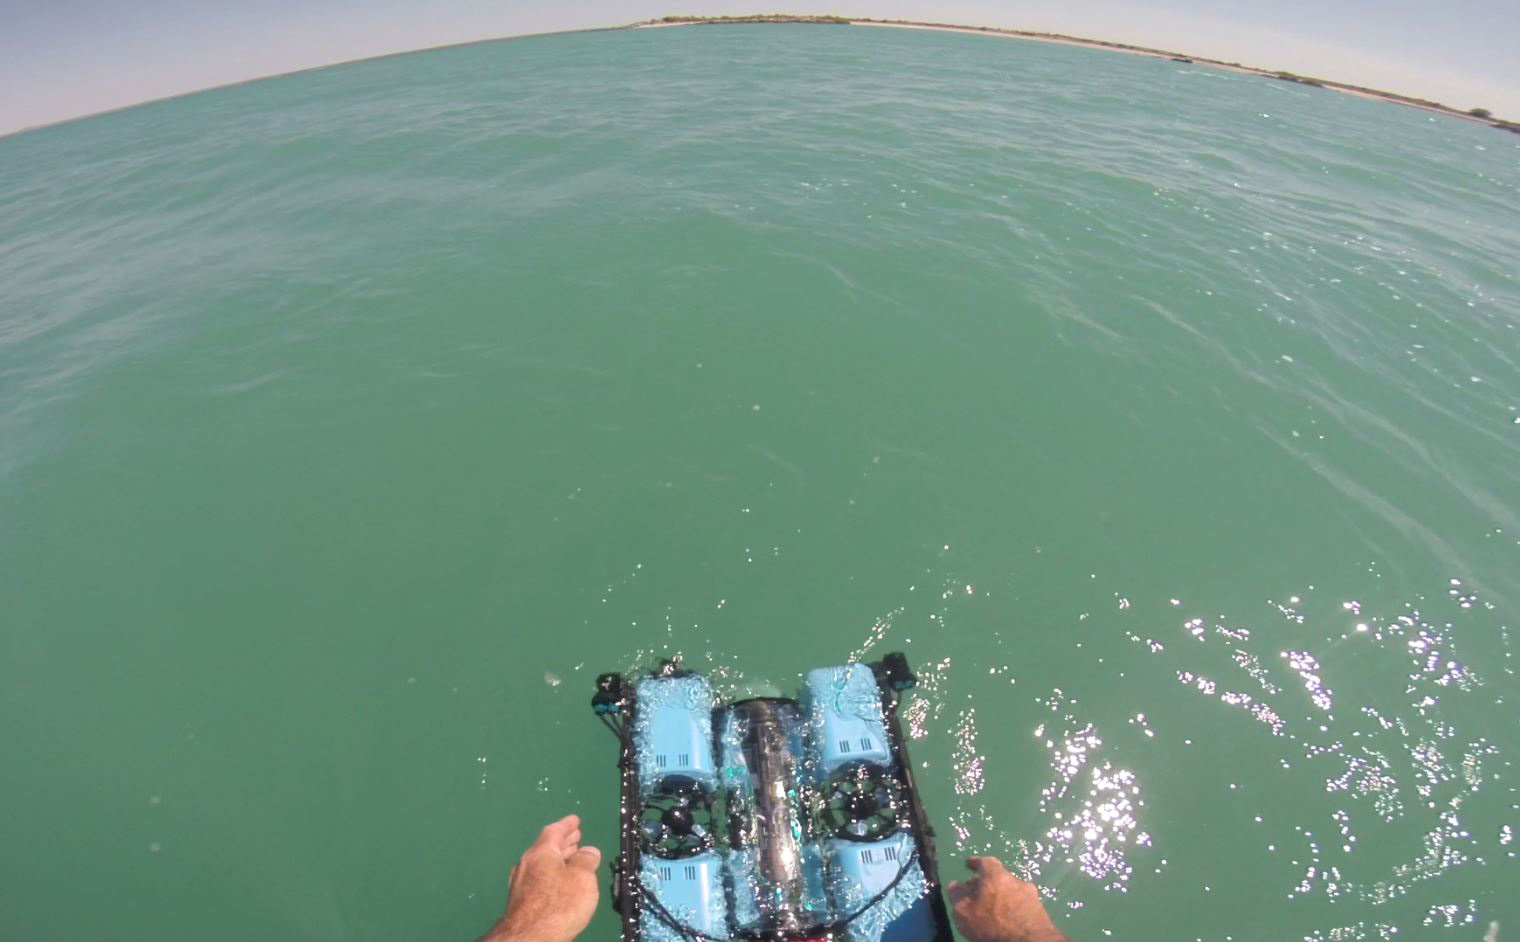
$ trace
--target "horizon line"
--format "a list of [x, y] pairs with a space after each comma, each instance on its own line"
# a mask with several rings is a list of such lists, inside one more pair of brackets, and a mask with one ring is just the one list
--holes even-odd
[[250, 77], [60, 119], [0, 133], [0, 140], [198, 95], [281, 78], [415, 54], [526, 39], [630, 30], [649, 25], [773, 25], [791, 23], [803, 25], [861, 25], [884, 24], [933, 30], [991, 34], [1032, 41], [1045, 37], [1118, 53], [1135, 52], [1159, 56], [1187, 58], [1193, 64], [1238, 69], [1268, 77], [1288, 77], [1292, 80], [1305, 79], [1326, 88], [1360, 94], [1392, 104], [1419, 108], [1520, 133], [1520, 122], [1473, 113], [1480, 109], [1462, 110], [1439, 102], [1348, 83], [1229, 62], [1208, 57], [1108, 40], [1013, 28], [816, 14], [754, 14], [725, 16], [671, 15], [622, 24], [504, 35], [393, 51]]
[[235, 88], [250, 84], [346, 66], [427, 52], [524, 39], [624, 30], [639, 24], [635, 23], [618, 26], [602, 26], [506, 35], [393, 51], [261, 75], [213, 85], [47, 122], [0, 133], [0, 140], [19, 135], [53, 128], [77, 122], [177, 100], [201, 94]]

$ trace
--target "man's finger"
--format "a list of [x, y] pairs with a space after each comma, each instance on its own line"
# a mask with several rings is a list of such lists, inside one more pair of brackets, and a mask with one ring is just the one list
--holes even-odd
[[953, 881], [945, 886], [945, 893], [952, 906], [974, 895], [975, 889], [972, 882]]
[[548, 847], [557, 850], [563, 846], [566, 838], [572, 833], [579, 830], [580, 822], [578, 816], [571, 814], [544, 827], [534, 844], [534, 848]]
[[567, 866], [584, 870], [588, 872], [595, 872], [601, 860], [601, 852], [596, 847], [588, 846], [581, 848], [565, 860]]
[[967, 867], [980, 876], [990, 876], [1007, 871], [1000, 860], [994, 857], [974, 856], [966, 860]]

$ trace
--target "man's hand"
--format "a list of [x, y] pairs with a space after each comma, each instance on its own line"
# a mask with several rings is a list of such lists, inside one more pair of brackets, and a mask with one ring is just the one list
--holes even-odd
[[481, 942], [571, 942], [589, 924], [599, 897], [597, 870], [601, 857], [600, 851], [593, 846], [580, 847], [581, 830], [578, 816], [570, 815], [545, 827], [511, 872], [509, 879], [508, 902], [502, 919]]
[[989, 857], [971, 857], [966, 862], [974, 875], [970, 880], [953, 882], [946, 887], [955, 924], [968, 942], [1068, 942], [1065, 936], [1054, 928], [1042, 905], [1037, 888], [1009, 873], [998, 859]]

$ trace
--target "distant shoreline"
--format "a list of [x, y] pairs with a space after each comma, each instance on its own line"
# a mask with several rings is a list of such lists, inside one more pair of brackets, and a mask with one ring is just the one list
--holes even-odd
[[835, 16], [769, 15], [736, 17], [703, 17], [671, 16], [629, 24], [511, 35], [396, 51], [292, 69], [230, 81], [4, 131], [0, 131], [0, 140], [150, 105], [269, 80], [424, 52], [538, 38], [674, 26], [716, 24], [792, 23], [904, 28], [995, 36], [1077, 46], [1163, 58], [1288, 81], [1399, 104], [1520, 133], [1520, 122], [1498, 119], [1489, 114], [1477, 114], [1434, 102], [1374, 89], [1245, 66], [1238, 63], [1180, 54], [1153, 48], [1039, 32], [923, 22], [849, 18]]
[[1042, 32], [926, 22], [817, 15], [777, 15], [723, 17], [673, 16], [630, 24], [627, 29], [643, 29], [682, 26], [797, 23], [804, 24], [896, 28], [995, 36], [1134, 54], [1269, 78], [1392, 103], [1485, 125], [1520, 134], [1520, 122], [1500, 119], [1482, 109], [1463, 110], [1432, 101], [1356, 85], [1311, 77], [1148, 47]]

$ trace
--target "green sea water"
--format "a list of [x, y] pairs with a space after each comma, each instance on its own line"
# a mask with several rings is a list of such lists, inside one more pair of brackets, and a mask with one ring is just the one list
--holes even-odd
[[[908, 712], [913, 757], [950, 877], [966, 852], [1000, 853], [1046, 888], [1056, 920], [1077, 940], [1471, 939], [1520, 932], [1520, 698], [1513, 657], [1520, 588], [1520, 137], [1410, 109], [1191, 64], [987, 37], [848, 27], [766, 26], [598, 32], [446, 49], [263, 81], [0, 139], [0, 938], [461, 940], [486, 929], [501, 907], [508, 867], [543, 821], [576, 810], [603, 849], [615, 844], [615, 744], [586, 708], [595, 674], [678, 653], [729, 689], [792, 688], [805, 668], [901, 649], [923, 672]], [[617, 922], [604, 906], [586, 939], [615, 940]]]

